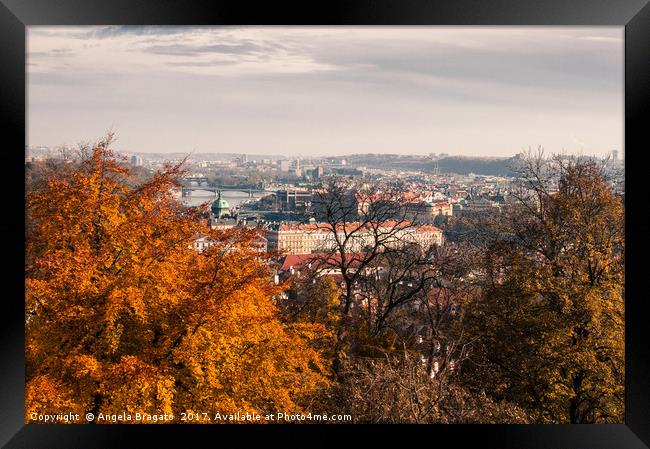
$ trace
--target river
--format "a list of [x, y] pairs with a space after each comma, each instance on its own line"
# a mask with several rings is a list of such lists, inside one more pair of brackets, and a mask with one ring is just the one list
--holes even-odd
[[[199, 190], [193, 190], [190, 195], [182, 197], [182, 202], [189, 206], [197, 206], [207, 202], [212, 203], [216, 198], [214, 192]], [[226, 200], [231, 208], [232, 208], [238, 205], [242, 202], [250, 198], [248, 193], [236, 191], [226, 191], [222, 193], [222, 198]], [[253, 193], [253, 199], [258, 199], [268, 194], [269, 193]]]

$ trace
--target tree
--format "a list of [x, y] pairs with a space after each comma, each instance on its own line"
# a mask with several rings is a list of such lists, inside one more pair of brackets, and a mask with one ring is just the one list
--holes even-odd
[[385, 346], [387, 338], [391, 340], [396, 328], [391, 321], [398, 313], [424, 296], [435, 278], [435, 268], [429, 258], [433, 242], [427, 245], [419, 242], [414, 237], [420, 225], [426, 223], [425, 210], [417, 207], [405, 196], [403, 185], [395, 184], [373, 185], [351, 183], [339, 178], [330, 178], [322, 190], [316, 192], [314, 203], [316, 214], [322, 221], [316, 231], [329, 233], [330, 237], [319, 253], [313, 256], [312, 261], [320, 270], [337, 271], [342, 279], [340, 318], [337, 325], [334, 364], [335, 371], [339, 368], [341, 353], [355, 347], [364, 351], [375, 346]]
[[521, 160], [519, 188], [514, 191], [518, 201], [495, 222], [491, 240], [485, 247], [483, 270], [485, 277], [483, 293], [466, 306], [465, 320], [478, 342], [465, 369], [466, 379], [488, 389], [493, 396], [517, 402], [543, 422], [595, 423], [606, 422], [622, 422], [624, 409], [624, 215], [622, 200], [614, 194], [601, 165], [590, 160], [567, 160], [560, 157], [546, 158], [540, 153]]
[[[139, 412], [153, 414], [173, 414], [177, 423], [181, 412], [204, 412], [211, 413], [297, 411], [327, 383], [328, 366], [311, 342], [325, 334], [322, 325], [306, 323], [290, 324], [281, 321], [274, 300], [280, 289], [271, 282], [266, 256], [250, 249], [254, 235], [246, 231], [218, 232], [205, 227], [198, 219], [200, 211], [183, 207], [169, 193], [182, 173], [181, 166], [169, 166], [138, 187], [127, 186], [128, 169], [117, 162], [110, 149], [111, 134], [94, 147], [89, 157], [64, 176], [49, 176], [45, 187], [31, 191], [27, 199], [26, 296], [26, 413], [68, 411], [100, 413]], [[191, 248], [196, 235], [209, 236], [215, 245], [200, 252]]]
[[472, 392], [457, 382], [458, 379], [452, 376], [441, 376], [435, 379], [429, 377], [425, 366], [417, 356], [410, 355], [407, 351], [401, 354], [387, 354], [382, 358], [360, 358], [344, 359], [341, 373], [342, 381], [337, 387], [334, 395], [345, 412], [350, 413], [357, 423], [433, 423], [448, 424], [491, 423], [529, 423], [531, 418], [519, 407], [506, 401], [495, 401], [482, 393]]
[[285, 320], [289, 322], [304, 322], [321, 324], [331, 331], [335, 331], [339, 320], [339, 290], [335, 282], [327, 277], [318, 276], [317, 273], [312, 272], [304, 279], [293, 279], [288, 297], [279, 303], [279, 307], [283, 311]]

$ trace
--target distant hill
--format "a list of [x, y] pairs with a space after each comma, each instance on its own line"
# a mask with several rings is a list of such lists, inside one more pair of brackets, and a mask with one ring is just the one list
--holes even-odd
[[[502, 158], [489, 158], [454, 156], [449, 156], [438, 160], [440, 173], [453, 173], [464, 174], [473, 173], [481, 175], [496, 176], [512, 176], [513, 174], [509, 167], [514, 162], [516, 157]], [[407, 170], [433, 172], [433, 161], [428, 156], [418, 156], [387, 154], [363, 154], [361, 155], [353, 155], [347, 158], [349, 165], [354, 166], [365, 166], [369, 168]]]
[[[223, 161], [228, 160], [234, 160], [241, 157], [245, 153], [193, 153], [189, 151], [185, 152], [161, 153], [133, 152], [128, 154], [135, 154], [139, 156], [151, 159], [164, 160], [178, 160], [183, 158], [190, 154], [189, 160], [194, 161], [215, 161], [219, 160]], [[247, 160], [261, 160], [263, 159], [278, 160], [284, 159], [284, 157], [279, 155], [246, 154]]]
[[[433, 162], [430, 157], [422, 155], [371, 154], [356, 154], [345, 157], [347, 163], [350, 168], [362, 166], [379, 169], [433, 172]], [[510, 164], [514, 161], [516, 157], [504, 158], [472, 157], [456, 156], [448, 156], [438, 160], [440, 172], [464, 174], [472, 173], [480, 175], [495, 176], [511, 176]], [[193, 153], [190, 157], [190, 161], [234, 160], [242, 156], [242, 153]], [[189, 152], [161, 153], [147, 153], [135, 152], [140, 156], [153, 159], [166, 160], [179, 160], [187, 156]], [[279, 160], [285, 157], [277, 155], [261, 155], [247, 154], [248, 161], [266, 159]], [[310, 157], [304, 157], [303, 160], [313, 159]]]
[[488, 158], [466, 157], [454, 156], [445, 158], [439, 160], [439, 168], [441, 172], [450, 173], [457, 173], [462, 174], [473, 173], [481, 175], [496, 176], [513, 176], [514, 174], [510, 168], [517, 157], [503, 158]]

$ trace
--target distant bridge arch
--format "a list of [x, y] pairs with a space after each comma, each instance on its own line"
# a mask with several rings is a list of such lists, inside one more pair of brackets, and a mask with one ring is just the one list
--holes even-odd
[[217, 187], [213, 186], [182, 186], [182, 196], [186, 196], [190, 195], [192, 191], [208, 191], [213, 193], [216, 198], [218, 191], [225, 192], [234, 192], [234, 191], [248, 194], [249, 198], [253, 198], [255, 193], [274, 193], [267, 190], [257, 188], [242, 186], [221, 186]]

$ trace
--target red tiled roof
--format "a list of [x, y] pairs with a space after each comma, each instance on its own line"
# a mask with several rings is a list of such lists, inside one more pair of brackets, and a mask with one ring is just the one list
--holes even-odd
[[[290, 254], [285, 256], [280, 271], [287, 271], [292, 267], [295, 269], [300, 269], [304, 266], [312, 263], [314, 269], [323, 264], [336, 264], [340, 262], [341, 258], [339, 254], [334, 254], [328, 255], [324, 253], [313, 253], [309, 254]], [[349, 262], [354, 262], [355, 254], [347, 254], [345, 259]]]
[[[279, 226], [279, 231], [312, 231], [331, 232], [333, 226], [328, 223], [312, 223], [308, 224], [283, 224]], [[411, 222], [406, 220], [400, 221], [388, 220], [376, 225], [381, 228], [402, 228], [406, 229], [411, 226]], [[419, 231], [438, 231], [443, 232], [438, 228], [431, 225], [418, 225], [414, 228]], [[360, 224], [359, 222], [346, 223], [346, 229], [349, 231], [355, 230], [359, 228]], [[372, 224], [365, 224], [365, 228], [371, 228]], [[343, 226], [341, 225], [338, 230], [344, 230]]]
[[378, 201], [389, 201], [398, 202], [411, 201], [416, 200], [422, 197], [422, 193], [418, 192], [411, 191], [407, 191], [396, 194], [392, 192], [375, 192], [371, 194], [357, 193], [356, 197], [358, 201], [369, 201], [373, 202]]

